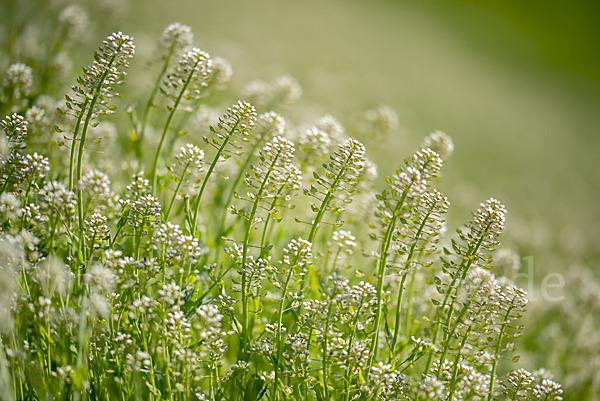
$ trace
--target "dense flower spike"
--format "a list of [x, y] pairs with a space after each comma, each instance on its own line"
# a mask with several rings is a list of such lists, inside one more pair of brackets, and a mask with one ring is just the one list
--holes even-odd
[[28, 122], [21, 116], [15, 113], [11, 116], [7, 116], [5, 119], [0, 122], [0, 126], [4, 131], [8, 140], [8, 144], [10, 148], [18, 149], [24, 146], [23, 142], [27, 134], [27, 128]]
[[248, 136], [250, 132], [254, 127], [256, 123], [257, 114], [253, 106], [246, 102], [240, 101], [227, 110], [219, 119], [218, 128], [222, 131], [216, 134], [221, 139], [232, 136], [239, 136], [243, 139]]
[[123, 83], [126, 74], [122, 69], [127, 68], [135, 52], [135, 47], [131, 37], [120, 32], [109, 35], [94, 55], [93, 64], [85, 68], [83, 76], [78, 78], [78, 86], [71, 87], [75, 93], [75, 97], [66, 96], [67, 100], [66, 107], [74, 113], [75, 117], [79, 117], [85, 113], [89, 114], [91, 119], [103, 114], [109, 115], [114, 113], [114, 107], [107, 104], [111, 99], [119, 96], [114, 87]]
[[201, 97], [203, 93], [203, 89], [208, 86], [208, 78], [211, 71], [212, 62], [208, 53], [204, 52], [197, 48], [193, 48], [182, 56], [178, 63], [174, 72], [166, 77], [164, 84], [164, 93], [173, 98], [176, 103], [173, 107], [176, 108], [178, 101], [182, 97], [188, 100], [197, 99]]
[[299, 141], [301, 148], [304, 152], [310, 152], [315, 153], [316, 156], [321, 156], [329, 153], [329, 148], [331, 144], [331, 140], [329, 136], [326, 132], [322, 130], [317, 127], [311, 127], [300, 137]]
[[208, 168], [205, 178], [202, 183], [200, 190], [196, 198], [192, 222], [192, 232], [195, 233], [201, 201], [209, 179], [213, 173], [217, 163], [226, 161], [234, 154], [241, 155], [243, 152], [242, 147], [236, 144], [236, 139], [246, 142], [248, 142], [250, 133], [256, 124], [257, 114], [255, 108], [247, 102], [238, 101], [238, 103], [227, 109], [224, 114], [220, 117], [217, 126], [218, 130], [211, 126], [211, 130], [214, 135], [211, 139], [204, 137], [204, 142], [213, 147], [216, 151], [212, 162]]
[[204, 152], [196, 146], [191, 144], [187, 144], [180, 149], [180, 153], [175, 156], [177, 163], [181, 166], [191, 166], [197, 170], [201, 170], [203, 165], [204, 157]]
[[221, 91], [226, 89], [228, 84], [231, 80], [233, 73], [232, 67], [230, 63], [226, 60], [220, 57], [215, 57], [212, 62], [211, 71], [209, 82], [210, 87], [217, 91]]
[[312, 225], [308, 240], [313, 241], [325, 212], [330, 211], [339, 213], [345, 210], [341, 207], [332, 207], [330, 204], [333, 198], [342, 199], [349, 204], [351, 200], [343, 197], [353, 195], [359, 178], [362, 173], [365, 161], [365, 148], [363, 144], [353, 139], [347, 139], [344, 143], [340, 144], [332, 156], [330, 156], [330, 162], [322, 165], [325, 170], [324, 177], [319, 176], [317, 173], [313, 173], [317, 184], [321, 187], [321, 191], [312, 185], [311, 190], [303, 189], [304, 194], [322, 201], [319, 207], [315, 204], [311, 202], [311, 209], [317, 213]]

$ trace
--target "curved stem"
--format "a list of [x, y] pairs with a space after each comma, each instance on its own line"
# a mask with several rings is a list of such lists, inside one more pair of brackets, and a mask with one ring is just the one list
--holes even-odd
[[239, 124], [240, 120], [237, 120], [235, 124], [223, 140], [223, 141], [216, 154], [207, 172], [198, 195], [196, 199], [196, 204], [194, 208], [194, 213], [190, 229], [192, 235], [195, 235], [196, 229], [197, 219], [201, 202], [202, 197], [209, 179], [212, 174], [215, 167], [234, 132]]
[[[95, 89], [94, 95], [89, 106], [83, 127], [78, 149], [77, 166], [77, 172], [76, 179], [78, 184], [81, 179], [83, 166], [83, 156], [86, 138], [90, 122], [94, 114], [94, 108], [97, 102], [100, 97], [104, 82], [115, 60], [120, 50], [120, 47], [114, 54], [102, 75]], [[83, 195], [81, 190], [78, 186], [77, 190], [79, 225], [79, 240], [78, 251], [81, 260], [84, 246], [84, 234], [83, 236], [84, 224]], [[71, 187], [73, 184], [71, 181], [70, 183]], [[78, 118], [78, 123], [81, 121]]]
[[149, 112], [152, 107], [154, 107], [154, 101], [158, 92], [160, 85], [165, 74], [169, 66], [170, 60], [174, 52], [177, 43], [178, 42], [174, 41], [171, 46], [168, 55], [165, 60], [163, 68], [158, 76], [153, 89], [146, 105], [142, 119], [142, 123], [140, 131], [138, 137], [136, 141], [136, 151], [138, 158], [140, 167], [142, 166], [143, 162], [142, 156], [143, 154], [141, 147], [143, 146], [143, 142], [148, 121], [149, 117]]
[[[157, 177], [156, 172], [158, 164], [158, 160], [160, 156], [166, 135], [168, 131], [178, 107], [184, 95], [186, 90], [190, 83], [195, 73], [191, 72], [184, 83], [180, 92], [174, 103], [174, 104], [170, 112], [158, 145], [153, 163], [152, 170], [151, 178], [152, 188], [152, 195], [154, 196], [156, 190], [157, 182]], [[191, 70], [194, 72], [201, 59], [197, 59], [194, 65]]]
[[242, 346], [241, 350], [244, 351], [247, 344], [248, 309], [248, 300], [246, 296], [246, 272], [245, 274], [247, 256], [251, 230], [252, 228], [258, 205], [273, 168], [274, 167], [281, 152], [281, 149], [275, 156], [271, 165], [263, 178], [261, 185], [255, 196], [252, 210], [248, 218], [243, 245], [243, 250], [241, 267], [242, 271], [242, 281], [241, 285], [243, 314], [242, 329]]
[[[243, 176], [250, 164], [254, 155], [254, 153], [262, 141], [264, 136], [264, 133], [254, 144], [251, 148], [249, 152], [248, 156], [239, 170], [236, 178], [234, 182], [230, 187], [230, 190], [225, 203], [225, 207], [220, 219], [219, 232], [222, 235], [224, 230], [227, 213], [228, 215], [227, 208], [231, 203], [233, 199], [233, 195]], [[219, 234], [217, 241], [219, 240], [220, 236]]]

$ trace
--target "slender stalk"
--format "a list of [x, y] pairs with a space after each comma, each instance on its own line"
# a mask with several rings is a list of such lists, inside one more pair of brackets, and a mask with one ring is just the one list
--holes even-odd
[[328, 311], [327, 318], [325, 324], [323, 336], [322, 349], [322, 364], [323, 382], [324, 399], [329, 399], [328, 394], [328, 365], [328, 337], [329, 327], [331, 315], [333, 309], [331, 299], [328, 305]]
[[284, 285], [282, 291], [282, 298], [281, 298], [278, 310], [278, 319], [277, 334], [278, 332], [277, 345], [276, 358], [275, 375], [272, 393], [272, 400], [275, 401], [276, 399], [278, 382], [279, 374], [279, 360], [281, 356], [281, 352], [283, 335], [281, 328], [283, 319], [283, 312], [285, 301], [286, 296], [289, 283], [293, 274], [293, 269], [291, 265]]
[[[94, 94], [89, 106], [86, 117], [84, 122], [78, 149], [77, 172], [76, 179], [78, 184], [81, 179], [83, 167], [83, 157], [84, 149], [88, 128], [94, 113], [94, 108], [99, 98], [107, 76], [115, 61], [119, 51], [119, 48], [111, 59], [107, 67], [103, 73], [95, 89]], [[78, 251], [81, 259], [84, 246], [84, 220], [83, 195], [81, 190], [78, 186], [77, 190], [79, 225], [79, 238]], [[79, 117], [75, 133], [74, 134], [74, 139], [81, 120]], [[72, 187], [72, 180], [70, 177], [70, 187]], [[84, 104], [84, 106], [87, 102], [87, 97]]]
[[407, 196], [410, 187], [409, 185], [403, 192], [394, 209], [393, 215], [387, 229], [381, 246], [380, 257], [378, 268], [377, 297], [377, 309], [373, 326], [374, 332], [374, 338], [371, 344], [370, 354], [368, 366], [371, 367], [373, 362], [376, 357], [379, 341], [379, 330], [381, 322], [384, 278], [387, 262], [387, 258], [389, 249], [398, 217], [401, 209]]
[[139, 260], [140, 249], [141, 245], [141, 239], [143, 235], [143, 232], [146, 220], [145, 216], [142, 220], [142, 224], [140, 226], [138, 234], [136, 239], [135, 250], [135, 260]]
[[240, 121], [238, 120], [232, 128], [224, 139], [215, 156], [208, 170], [204, 179], [198, 195], [197, 195], [195, 207], [190, 229], [192, 235], [195, 235], [196, 229], [197, 219], [201, 202], [202, 197], [209, 179], [212, 174], [215, 167], [220, 157], [237, 127]]
[[[454, 309], [454, 303], [447, 304], [453, 291], [455, 297], [462, 285], [462, 282], [465, 278], [473, 262], [472, 256], [477, 253], [489, 228], [491, 223], [488, 223], [486, 228], [474, 247], [470, 247], [463, 259], [458, 269], [458, 272], [463, 271], [459, 281], [457, 275], [451, 282], [449, 291], [445, 295], [444, 300], [440, 309], [442, 313], [448, 305], [448, 314], [445, 325], [448, 326], [452, 317]], [[441, 324], [442, 322], [438, 322], [435, 327], [431, 344], [435, 345]], [[429, 355], [426, 364], [424, 375], [428, 374], [432, 362], [433, 354], [433, 350]]]
[[[230, 186], [230, 190], [225, 203], [225, 207], [222, 213], [220, 221], [219, 229], [219, 233], [223, 234], [225, 226], [226, 221], [226, 217], [228, 213], [227, 208], [232, 202], [234, 193], [242, 178], [245, 172], [248, 168], [256, 150], [264, 138], [264, 133], [253, 145], [249, 151], [248, 156], [239, 170], [236, 178], [232, 185]], [[219, 240], [220, 236], [219, 234], [217, 241]]]
[[422, 232], [428, 220], [431, 213], [427, 213], [424, 217], [415, 235], [415, 240], [410, 249], [404, 267], [405, 272], [402, 278], [399, 288], [397, 300], [395, 319], [395, 326], [390, 357], [390, 361], [396, 351], [397, 342], [400, 329], [400, 319], [402, 303], [402, 299], [405, 288], [405, 284], [415, 249], [421, 237]]
[[[350, 352], [353, 346], [356, 330], [355, 330], [360, 314], [362, 307], [363, 299], [360, 300], [362, 301], [358, 304], [359, 306], [356, 312], [356, 315], [352, 324], [353, 329], [350, 335], [347, 348], [347, 354], [350, 355]], [[351, 366], [348, 366], [345, 379], [344, 398], [345, 401], [350, 401], [350, 393], [351, 373], [350, 375], [351, 370]]]
[[[163, 144], [170, 126], [173, 120], [176, 111], [188, 87], [192, 80], [194, 74], [192, 71], [188, 76], [182, 87], [181, 91], [176, 99], [167, 119], [166, 123], [163, 130], [159, 144], [156, 151], [155, 156], [153, 163], [151, 176], [152, 188], [152, 195], [156, 194], [157, 178], [157, 170], [158, 162], [162, 149]], [[194, 71], [200, 61], [199, 57], [191, 70]]]
[[90, 100], [88, 97], [86, 97], [80, 114], [76, 122], [75, 129], [73, 135], [70, 156], [69, 180], [68, 189], [72, 192], [74, 184], [75, 158], [75, 154], [77, 137], [81, 124], [81, 123]]
[[263, 179], [260, 187], [256, 194], [252, 209], [247, 222], [245, 235], [243, 245], [242, 264], [241, 262], [242, 274], [242, 278], [241, 289], [243, 314], [242, 323], [242, 338], [243, 342], [241, 351], [245, 351], [247, 343], [248, 307], [248, 300], [246, 296], [246, 276], [245, 271], [250, 235], [259, 202], [261, 200], [262, 194], [267, 183], [273, 168], [276, 163], [281, 151], [278, 151]]
[[168, 221], [171, 211], [173, 205], [182, 183], [190, 163], [188, 162], [185, 166], [185, 167], [178, 183], [171, 200], [165, 216], [165, 221]]
[[150, 109], [154, 106], [154, 101], [158, 92], [160, 85], [165, 74], [168, 69], [171, 58], [173, 56], [177, 42], [175, 40], [171, 46], [168, 55], [165, 60], [163, 68], [158, 76], [153, 89], [146, 105], [142, 119], [142, 123], [141, 127], [136, 143], [136, 150], [140, 166], [144, 165], [143, 164], [143, 154], [142, 149], [145, 132], [148, 122]]
[[3, 185], [1, 191], [0, 189], [0, 194], [1, 194], [5, 191], [7, 187], [11, 177], [14, 172], [14, 168], [12, 168], [7, 176], [7, 177]]
[[414, 288], [416, 274], [416, 270], [411, 271], [411, 276], [408, 289], [407, 300], [407, 305], [405, 313], [404, 324], [404, 334], [407, 338], [410, 334], [411, 330], [410, 324], [410, 320], [412, 309], [413, 302]]
[[499, 335], [498, 340], [495, 351], [493, 364], [492, 365], [492, 370], [490, 376], [490, 383], [489, 390], [488, 401], [493, 401], [493, 393], [495, 381], [495, 376], [498, 360], [497, 356], [498, 356], [502, 342], [503, 336], [508, 323], [507, 322], [513, 307], [512, 303], [508, 309], [503, 321]]
[[441, 355], [439, 361], [440, 369], [438, 369], [437, 377], [438, 379], [441, 377], [442, 371], [441, 367], [445, 360], [446, 355], [449, 349], [450, 342], [450, 338], [454, 335], [454, 333], [458, 327], [467, 311], [471, 303], [467, 302], [463, 307], [460, 313], [456, 319], [456, 322], [453, 328], [448, 332], [448, 336], [446, 341]]
[[[468, 328], [466, 333], [463, 338], [461, 343], [458, 348], [454, 363], [452, 377], [451, 384], [449, 392], [448, 401], [452, 401], [454, 395], [454, 391], [457, 381], [458, 368], [461, 357], [460, 353], [464, 346], [472, 328], [472, 323]], [[440, 372], [441, 370], [441, 361], [440, 363]]]

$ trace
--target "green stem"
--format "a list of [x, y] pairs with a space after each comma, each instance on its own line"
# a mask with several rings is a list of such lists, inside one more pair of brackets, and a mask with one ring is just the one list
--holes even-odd
[[247, 343], [248, 307], [248, 300], [246, 296], [246, 276], [245, 272], [248, 249], [251, 231], [258, 206], [259, 201], [261, 200], [262, 194], [267, 183], [273, 168], [274, 167], [281, 152], [281, 149], [275, 156], [271, 165], [265, 175], [260, 187], [255, 196], [252, 210], [247, 221], [246, 230], [243, 245], [243, 250], [241, 267], [242, 271], [242, 281], [241, 285], [242, 301], [243, 314], [242, 329], [242, 346], [241, 351], [245, 351]]
[[[362, 301], [358, 304], [359, 306], [356, 312], [356, 315], [352, 324], [353, 329], [350, 334], [350, 337], [348, 342], [347, 351], [347, 355], [350, 355], [350, 352], [353, 346], [354, 338], [355, 338], [356, 328], [362, 307], [363, 299], [360, 300]], [[352, 365], [348, 364], [348, 369], [346, 373], [345, 381], [344, 396], [344, 401], [350, 401], [350, 394], [351, 372], [351, 366]]]
[[70, 154], [69, 181], [68, 188], [71, 192], [73, 190], [74, 182], [75, 156], [76, 145], [77, 137], [81, 124], [83, 118], [85, 114], [85, 110], [87, 110], [87, 106], [89, 103], [89, 99], [90, 98], [86, 97], [81, 111], [78, 117], [73, 135]]
[[[262, 141], [265, 134], [263, 133], [251, 148], [248, 156], [239, 170], [236, 178], [234, 182], [230, 187], [230, 191], [228, 195], [222, 215], [220, 221], [219, 229], [219, 233], [223, 234], [225, 226], [228, 206], [232, 203], [234, 193], [242, 178], [245, 172], [248, 168], [256, 150]], [[217, 239], [219, 242], [220, 234]]]
[[389, 360], [388, 362], [392, 360], [396, 353], [397, 347], [398, 335], [400, 330], [400, 325], [401, 305], [405, 288], [405, 284], [408, 272], [405, 272], [402, 277], [401, 282], [399, 286], [397, 298], [397, 302], [395, 316], [395, 324], [394, 333], [392, 341], [392, 347], [390, 351]]
[[275, 375], [273, 388], [272, 393], [272, 401], [276, 401], [277, 388], [278, 384], [279, 372], [279, 361], [281, 353], [283, 334], [281, 329], [282, 325], [283, 317], [283, 312], [285, 301], [286, 296], [289, 283], [293, 274], [293, 268], [291, 265], [284, 285], [282, 291], [282, 295], [278, 309], [277, 344], [275, 371]]
[[0, 189], [0, 194], [1, 194], [5, 191], [7, 187], [11, 177], [14, 172], [14, 168], [12, 168], [7, 177], [3, 185], [1, 191]]
[[[454, 389], [458, 380], [457, 376], [458, 372], [458, 368], [461, 357], [460, 353], [464, 346], [472, 327], [472, 323], [467, 330], [457, 351], [457, 354], [454, 363], [451, 383], [448, 401], [452, 401], [454, 394]], [[440, 367], [439, 371], [442, 371], [441, 364], [442, 364], [440, 361]]]
[[328, 365], [327, 367], [328, 359], [328, 354], [327, 350], [328, 346], [328, 335], [330, 319], [333, 308], [331, 300], [329, 301], [327, 318], [326, 320], [323, 334], [322, 351], [323, 356], [322, 357], [323, 382], [324, 399], [327, 400], [329, 399], [328, 394]]
[[[83, 166], [83, 157], [86, 138], [89, 125], [94, 114], [94, 108], [97, 102], [100, 97], [104, 82], [120, 50], [120, 46], [111, 59], [108, 65], [102, 75], [95, 89], [94, 95], [92, 99], [84, 122], [78, 149], [77, 166], [77, 173], [76, 178], [78, 184], [81, 179]], [[77, 189], [79, 225], [79, 239], [78, 250], [81, 259], [84, 247], [84, 220], [83, 199], [83, 195], [79, 185]], [[79, 117], [76, 132], [81, 119]], [[70, 187], [74, 183], [70, 181]], [[76, 135], [74, 132], [74, 140]]]
[[170, 60], [174, 52], [177, 43], [175, 40], [171, 45], [169, 53], [165, 60], [163, 68], [157, 78], [156, 82], [146, 105], [143, 116], [142, 121], [141, 129], [138, 136], [136, 146], [136, 150], [140, 166], [144, 165], [143, 164], [142, 151], [143, 142], [148, 121], [149, 117], [149, 112], [152, 107], [154, 107], [154, 101], [160, 87], [163, 78], [169, 66]]
[[[175, 101], [163, 130], [159, 144], [156, 151], [155, 156], [153, 163], [151, 176], [152, 188], [152, 195], [156, 194], [157, 180], [157, 172], [158, 162], [162, 149], [162, 147], [168, 131], [178, 107], [194, 75], [192, 71], [189, 75], [184, 83], [180, 92], [178, 96]], [[195, 63], [191, 70], [194, 71], [196, 67], [200, 61], [199, 57]]]
[[[474, 247], [470, 247], [463, 259], [458, 269], [458, 272], [463, 271], [459, 281], [457, 275], [451, 282], [449, 291], [445, 295], [444, 300], [440, 309], [443, 314], [453, 291], [455, 297], [462, 285], [462, 282], [465, 278], [473, 262], [473, 257], [478, 251], [484, 238], [487, 234], [491, 223], [489, 221], [483, 234], [476, 243]], [[431, 344], [435, 346], [437, 342], [437, 338], [441, 324], [441, 322], [438, 322], [435, 327]], [[431, 366], [434, 351], [432, 350], [428, 357], [424, 373], [424, 375], [427, 375]], [[448, 314], [446, 322], [446, 326], [448, 326], [453, 314], [453, 302], [449, 306]], [[458, 284], [456, 286], [457, 280]]]
[[136, 241], [135, 252], [135, 260], [139, 260], [139, 256], [141, 244], [141, 240], [146, 220], [146, 217], [144, 217], [140, 226]]
[[[458, 366], [460, 362], [461, 358], [461, 352], [465, 345], [469, 335], [473, 327], [474, 322], [471, 322], [458, 348], [453, 368], [453, 372], [451, 382], [451, 386], [449, 392], [449, 396], [448, 401], [452, 401], [454, 394], [454, 389], [458, 380], [457, 376], [458, 372]], [[459, 317], [451, 334], [456, 330], [465, 313], [461, 313]], [[472, 314], [476, 316], [480, 314], [482, 309], [487, 303], [482, 303], [476, 313]], [[440, 360], [440, 367], [438, 371], [438, 380], [441, 374], [443, 361], [444, 360]], [[463, 310], [466, 311], [470, 305], [470, 302], [466, 304]]]
[[172, 207], [174, 203], [179, 190], [183, 181], [188, 168], [190, 163], [188, 162], [185, 167], [178, 183], [171, 200], [165, 216], [165, 221], [168, 222]]
[[379, 332], [381, 321], [384, 279], [387, 262], [387, 257], [393, 234], [399, 214], [412, 184], [403, 190], [403, 192], [394, 209], [392, 218], [389, 224], [382, 242], [378, 267], [377, 298], [377, 309], [373, 326], [374, 338], [371, 345], [368, 367], [371, 367], [376, 356], [379, 340]]
[[493, 394], [495, 378], [496, 368], [497, 368], [498, 356], [502, 342], [503, 336], [508, 323], [507, 322], [513, 307], [512, 303], [508, 309], [503, 321], [499, 335], [494, 356], [494, 360], [492, 366], [492, 370], [490, 376], [490, 383], [489, 390], [488, 401], [493, 401]]
[[410, 249], [404, 267], [405, 272], [402, 278], [399, 288], [397, 300], [395, 319], [395, 326], [390, 356], [390, 360], [392, 359], [396, 351], [397, 342], [400, 329], [400, 319], [403, 293], [404, 293], [406, 279], [416, 247], [421, 237], [422, 232], [432, 212], [428, 212], [424, 217], [415, 235], [415, 240]]
[[411, 330], [410, 324], [410, 320], [412, 309], [413, 302], [414, 288], [416, 273], [416, 269], [411, 272], [410, 284], [409, 282], [407, 301], [407, 307], [405, 312], [404, 327], [404, 335], [408, 338], [410, 334]]
[[[459, 315], [456, 319], [456, 322], [453, 329], [448, 331], [442, 352], [439, 361], [440, 368], [438, 371], [437, 376], [438, 380], [441, 376], [442, 371], [441, 367], [445, 360], [446, 355], [449, 349], [450, 344], [450, 340], [458, 326], [462, 320], [467, 311], [470, 305], [470, 301], [468, 303], [464, 305]], [[449, 312], [453, 311], [452, 304]]]
[[220, 158], [220, 157], [228, 143], [238, 125], [241, 120], [238, 120], [223, 140], [223, 142], [219, 148], [208, 170], [204, 179], [200, 190], [198, 194], [196, 199], [196, 203], [194, 209], [194, 213], [190, 229], [192, 235], [195, 235], [196, 231], [197, 219], [201, 202], [202, 197], [209, 179], [212, 174], [215, 167]]

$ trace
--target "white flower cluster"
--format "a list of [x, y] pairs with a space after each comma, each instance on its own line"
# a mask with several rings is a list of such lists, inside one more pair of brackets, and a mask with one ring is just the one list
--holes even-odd
[[[209, 54], [197, 48], [194, 48], [184, 54], [179, 60], [174, 72], [166, 76], [164, 83], [165, 87], [165, 93], [172, 97], [179, 96], [189, 100], [202, 98], [203, 91], [208, 85], [209, 74], [211, 74], [212, 63]], [[174, 92], [170, 92], [171, 88]]]
[[192, 144], [188, 143], [180, 149], [180, 153], [175, 156], [177, 163], [181, 166], [192, 166], [194, 169], [194, 173], [201, 173], [204, 161], [204, 151]]
[[311, 263], [312, 257], [312, 243], [301, 238], [296, 239], [292, 239], [290, 243], [283, 250], [284, 255], [283, 258], [283, 263], [284, 263], [292, 268], [296, 267], [305, 268]]
[[220, 138], [228, 137], [232, 135], [240, 135], [243, 137], [247, 137], [254, 127], [256, 123], [257, 115], [255, 108], [247, 102], [239, 101], [238, 103], [227, 109], [225, 113], [219, 118], [218, 126], [223, 132], [218, 134]]
[[183, 261], [184, 264], [193, 263], [197, 263], [202, 251], [197, 238], [190, 235], [185, 235], [179, 225], [168, 222], [161, 224], [155, 232], [152, 239], [152, 249], [162, 252], [163, 261], [171, 265], [176, 265]]
[[439, 171], [442, 165], [442, 160], [439, 155], [430, 149], [424, 149], [415, 153], [407, 166], [398, 171], [396, 175], [391, 178], [390, 187], [400, 193], [407, 191], [408, 197], [414, 198], [420, 196], [426, 189], [429, 184]]
[[24, 139], [27, 134], [27, 127], [28, 123], [23, 116], [21, 116], [15, 113], [10, 116], [8, 116], [0, 122], [0, 126], [4, 131], [8, 140], [8, 144], [10, 148], [21, 148]]
[[108, 36], [95, 54], [93, 64], [85, 68], [83, 76], [79, 78], [78, 82], [82, 87], [75, 86], [71, 87], [75, 93], [75, 97], [67, 96], [66, 108], [74, 111], [77, 118], [91, 106], [89, 96], [96, 98], [95, 108], [90, 116], [94, 117], [100, 114], [114, 114], [114, 107], [108, 105], [108, 99], [118, 96], [114, 88], [124, 82], [125, 72], [117, 68], [127, 68], [135, 52], [135, 47], [133, 43], [133, 38], [120, 32]]

